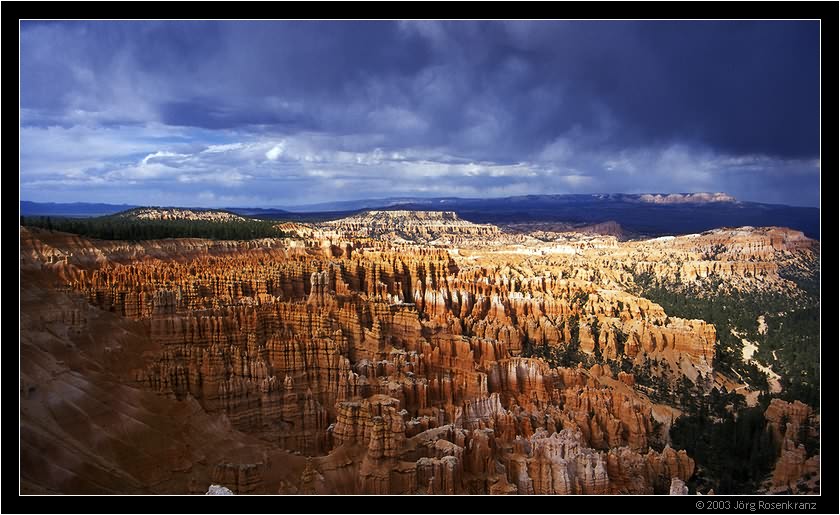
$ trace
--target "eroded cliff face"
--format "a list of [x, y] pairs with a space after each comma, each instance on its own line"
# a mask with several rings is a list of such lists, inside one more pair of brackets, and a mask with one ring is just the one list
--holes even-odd
[[743, 227], [736, 229], [718, 229], [695, 235], [659, 238], [641, 242], [631, 245], [630, 257], [637, 262], [632, 268], [637, 272], [646, 272], [659, 279], [668, 282], [687, 285], [704, 283], [717, 278], [727, 289], [748, 290], [793, 288], [793, 283], [782, 278], [779, 273], [782, 268], [803, 266], [805, 260], [812, 259], [818, 244], [799, 231], [776, 227], [757, 228]]
[[765, 416], [768, 422], [768, 429], [772, 432], [776, 442], [780, 442], [779, 457], [773, 472], [771, 482], [771, 490], [785, 491], [789, 488], [796, 492], [799, 483], [811, 483], [811, 479], [819, 480], [820, 462], [819, 450], [809, 452], [806, 446], [806, 440], [819, 438], [819, 427], [818, 418], [809, 406], [799, 401], [789, 403], [779, 399], [773, 399], [765, 412]]
[[[71, 493], [205, 491], [211, 482], [241, 493], [460, 493], [527, 494], [668, 493], [676, 480], [688, 481], [695, 463], [684, 451], [653, 450], [655, 405], [634, 386], [633, 374], [614, 374], [609, 366], [553, 368], [543, 359], [522, 357], [527, 348], [562, 348], [579, 340], [580, 350], [610, 362], [654, 360], [669, 364], [668, 373], [693, 380], [712, 373], [716, 328], [702, 321], [669, 317], [658, 305], [620, 290], [628, 277], [622, 257], [601, 255], [610, 245], [579, 245], [571, 253], [531, 255], [513, 248], [459, 252], [427, 245], [392, 244], [378, 229], [366, 232], [352, 221], [336, 225], [341, 235], [299, 225], [302, 240], [105, 242], [21, 228], [22, 311], [23, 484], [30, 489]], [[458, 236], [481, 237], [496, 231], [434, 216], [401, 227], [421, 239]], [[769, 246], [801, 245], [798, 239], [769, 235], [754, 254]], [[60, 473], [38, 473], [47, 458]], [[110, 482], [100, 479], [105, 469], [118, 472]], [[578, 266], [586, 253], [593, 253], [586, 266]]]
[[486, 224], [476, 224], [459, 218], [456, 213], [447, 211], [396, 211], [369, 211], [355, 216], [325, 223], [324, 226], [348, 238], [371, 237], [401, 242], [429, 243], [435, 241], [450, 244], [467, 239], [486, 237], [495, 238], [501, 234], [497, 226]]
[[[42, 276], [23, 272], [21, 295], [21, 366], [20, 387], [21, 421], [21, 493], [162, 494], [203, 493], [214, 479], [225, 475], [223, 471], [262, 468], [269, 460], [294, 462], [299, 457], [236, 430], [228, 419], [208, 413], [195, 398], [162, 396], [131, 381], [132, 370], [148, 365], [147, 356], [154, 356], [161, 350], [149, 337], [147, 324], [108, 313], [91, 306], [74, 292], [58, 292]], [[254, 480], [244, 481], [241, 473], [226, 476], [227, 482], [243, 492], [253, 489]]]

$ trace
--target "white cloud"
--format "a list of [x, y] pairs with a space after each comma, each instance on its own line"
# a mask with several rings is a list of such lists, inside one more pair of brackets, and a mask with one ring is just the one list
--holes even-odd
[[286, 143], [282, 142], [273, 147], [265, 153], [266, 158], [271, 161], [275, 161], [284, 154], [285, 144]]
[[182, 154], [171, 152], [163, 151], [159, 151], [148, 155], [141, 160], [141, 165], [147, 165], [150, 160], [155, 158], [178, 157], [189, 157], [189, 154]]
[[210, 145], [201, 153], [222, 153], [234, 151], [244, 149], [245, 145], [241, 143], [234, 143], [230, 144]]
[[[299, 133], [282, 136], [231, 132], [223, 134], [234, 142], [206, 144], [207, 133], [151, 125], [143, 127], [96, 128], [24, 127], [21, 131], [21, 192], [24, 199], [61, 201], [150, 202], [189, 205], [260, 205], [289, 206], [322, 201], [392, 195], [489, 196], [553, 193], [718, 191], [729, 176], [750, 174], [797, 173], [807, 176], [820, 168], [814, 160], [782, 162], [765, 156], [730, 156], [683, 145], [621, 149], [607, 153], [570, 133], [535, 151], [530, 158], [513, 163], [474, 159], [454, 153], [449, 147], [383, 146], [377, 134], [357, 134], [347, 138], [324, 133]], [[218, 192], [213, 198], [197, 194], [211, 190]], [[237, 195], [222, 194], [230, 189]]]
[[244, 174], [236, 170], [227, 170], [207, 173], [189, 174], [182, 174], [177, 176], [177, 181], [184, 184], [203, 183], [214, 183], [222, 185], [232, 186], [240, 185], [252, 176]]

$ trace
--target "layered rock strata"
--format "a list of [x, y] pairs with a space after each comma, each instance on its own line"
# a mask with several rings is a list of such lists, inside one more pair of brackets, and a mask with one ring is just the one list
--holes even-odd
[[[324, 239], [300, 225], [302, 239], [241, 242], [179, 241], [103, 242], [38, 230], [21, 229], [22, 290], [61, 291], [62, 304], [29, 302], [21, 333], [42, 338], [47, 331], [112, 357], [98, 365], [77, 358], [64, 367], [98, 386], [118, 384], [143, 398], [158, 399], [164, 411], [187, 405], [200, 425], [223, 424], [222, 434], [248, 452], [240, 455], [201, 448], [185, 452], [180, 463], [162, 468], [198, 494], [210, 481], [238, 493], [453, 493], [538, 494], [668, 493], [694, 474], [694, 461], [682, 451], [651, 449], [655, 406], [637, 389], [632, 374], [612, 372], [609, 362], [668, 362], [672, 374], [692, 378], [712, 373], [716, 328], [702, 321], [669, 317], [659, 305], [621, 290], [631, 276], [620, 258], [606, 255], [580, 266], [583, 252], [608, 253], [610, 248], [579, 247], [571, 253], [539, 257], [513, 252], [479, 254], [387, 241], [396, 238], [347, 222], [334, 225], [340, 235]], [[420, 239], [491, 234], [496, 229], [464, 224], [445, 215], [407, 220], [400, 230]], [[89, 469], [68, 463], [62, 445], [54, 443], [57, 459], [78, 481], [59, 482], [27, 472], [31, 485], [48, 484], [54, 491], [99, 492]], [[572, 344], [605, 362], [590, 368], [553, 368], [543, 359], [522, 357], [536, 349], [563, 349]], [[105, 490], [158, 491], [140, 469], [118, 459], [114, 468], [125, 472], [126, 480]], [[36, 407], [47, 401], [37, 395], [43, 378], [33, 370], [21, 388]], [[33, 434], [43, 434], [45, 418], [23, 414]], [[103, 409], [117, 414], [133, 411], [111, 398]], [[51, 438], [45, 437], [25, 453], [27, 466], [37, 465], [32, 450]], [[58, 424], [74, 419], [69, 409], [52, 414]], [[769, 246], [800, 245], [770, 234]], [[153, 429], [163, 423], [150, 414], [141, 421]], [[132, 327], [130, 342], [122, 337], [125, 324]], [[199, 430], [187, 422], [183, 435]], [[84, 448], [97, 449], [97, 443], [85, 440]]]

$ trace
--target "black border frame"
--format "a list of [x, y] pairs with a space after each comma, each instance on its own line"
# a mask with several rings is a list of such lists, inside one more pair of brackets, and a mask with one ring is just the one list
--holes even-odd
[[[3, 69], [6, 73], [4, 103], [7, 108], [4, 120], [7, 163], [11, 169], [13, 101], [19, 99], [11, 78], [20, 76], [12, 55], [18, 50], [19, 19], [189, 19], [197, 16], [209, 19], [319, 19], [545, 19], [821, 19], [822, 91], [831, 93], [822, 97], [822, 131], [821, 164], [834, 177], [837, 169], [837, 108], [827, 100], [838, 92], [837, 45], [838, 2], [437, 2], [246, 2], [5, 2], [7, 16], [1, 20], [5, 38]], [[2, 512], [19, 513], [245, 513], [427, 513], [431, 512], [502, 513], [685, 513], [714, 512], [761, 513], [838, 513], [837, 482], [837, 450], [833, 432], [837, 425], [837, 402], [832, 400], [837, 382], [837, 350], [830, 335], [824, 341], [822, 363], [824, 397], [821, 404], [831, 409], [821, 412], [823, 470], [820, 496], [706, 496], [614, 496], [528, 497], [451, 496], [412, 502], [402, 495], [387, 499], [374, 499], [382, 496], [326, 496], [278, 498], [257, 496], [238, 496], [215, 502], [204, 496], [132, 496], [129, 500], [119, 496], [20, 496], [16, 479], [10, 468], [12, 449], [20, 447], [12, 423], [6, 422], [2, 436], [9, 459], [4, 461], [5, 481], [1, 482], [6, 503]], [[11, 408], [17, 404], [12, 397], [17, 388], [13, 382], [11, 344], [4, 349], [8, 374], [4, 374], [7, 422], [16, 417]], [[752, 511], [734, 508], [737, 501], [752, 503], [815, 502], [815, 510], [801, 510], [782, 507]], [[829, 231], [821, 226], [820, 233], [834, 239], [836, 196], [830, 196]], [[730, 509], [697, 509], [697, 501], [730, 501]], [[821, 268], [821, 274], [829, 273], [829, 284], [836, 284], [834, 268]], [[7, 235], [11, 241], [13, 215], [6, 213]], [[11, 172], [3, 174], [4, 182], [10, 182]], [[828, 247], [835, 256], [836, 240]], [[14, 326], [6, 323], [6, 333]], [[12, 272], [4, 275], [8, 282]]]

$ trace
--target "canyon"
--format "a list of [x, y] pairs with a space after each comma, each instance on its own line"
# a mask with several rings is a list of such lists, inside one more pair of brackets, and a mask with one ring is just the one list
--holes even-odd
[[[697, 468], [693, 456], [672, 446], [667, 432], [682, 411], [653, 397], [633, 371], [654, 362], [661, 380], [672, 386], [686, 380], [697, 385], [717, 376], [714, 361], [719, 328], [701, 319], [680, 318], [637, 293], [641, 275], [682, 287], [712, 284], [731, 291], [795, 291], [797, 287], [782, 271], [807, 266], [819, 252], [819, 244], [798, 231], [777, 227], [740, 227], [645, 240], [623, 241], [620, 227], [612, 224], [571, 232], [563, 225], [524, 225], [515, 230], [465, 221], [453, 212], [373, 211], [329, 222], [278, 224], [289, 237], [238, 241], [183, 239], [108, 241], [21, 226], [21, 493], [206, 493], [210, 484], [241, 494], [682, 494]], [[818, 436], [819, 418], [808, 405], [774, 399], [767, 410], [768, 427], [782, 446], [771, 482], [781, 489], [819, 471], [819, 455], [809, 457], [802, 438]], [[193, 215], [166, 211], [147, 215], [175, 220]], [[554, 355], [576, 357], [557, 366]]]

